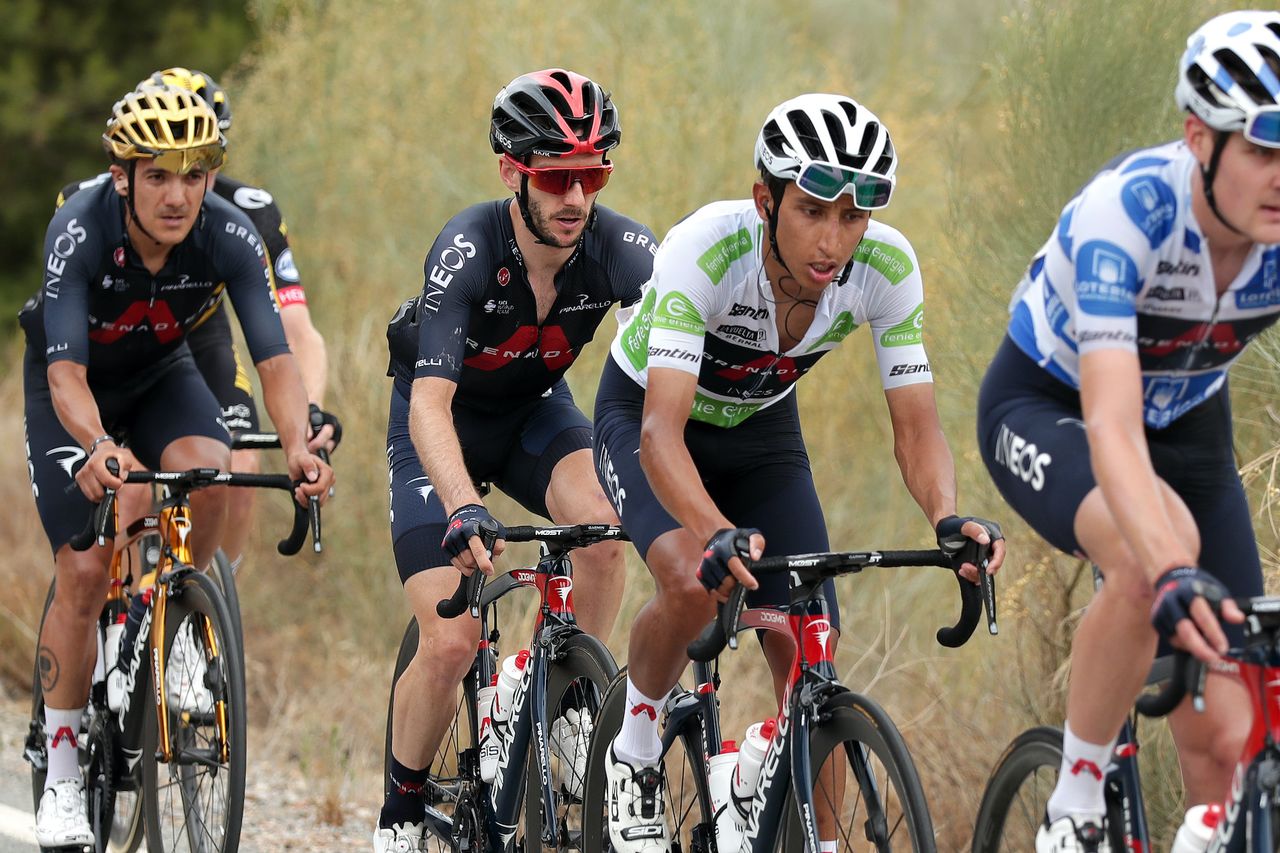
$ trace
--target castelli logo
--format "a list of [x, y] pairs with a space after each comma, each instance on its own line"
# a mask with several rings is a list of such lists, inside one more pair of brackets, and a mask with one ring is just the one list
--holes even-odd
[[497, 280], [500, 286], [505, 286], [509, 283], [511, 275], [507, 267], [501, 267], [497, 274]]
[[114, 250], [113, 259], [116, 266], [123, 268], [125, 264], [125, 253], [123, 247], [118, 247]]

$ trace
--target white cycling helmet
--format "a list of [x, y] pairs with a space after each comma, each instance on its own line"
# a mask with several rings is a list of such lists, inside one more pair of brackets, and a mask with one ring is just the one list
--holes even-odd
[[1188, 39], [1187, 48], [1181, 59], [1175, 97], [1180, 108], [1189, 110], [1213, 129], [1225, 132], [1243, 131], [1253, 143], [1280, 148], [1280, 11], [1236, 11], [1215, 17], [1203, 25]]
[[887, 206], [895, 183], [896, 153], [887, 130], [874, 113], [847, 96], [813, 93], [789, 99], [772, 110], [763, 125], [755, 145], [755, 161], [762, 174], [797, 183], [802, 190], [831, 202], [843, 192], [850, 194], [861, 209], [877, 209]]

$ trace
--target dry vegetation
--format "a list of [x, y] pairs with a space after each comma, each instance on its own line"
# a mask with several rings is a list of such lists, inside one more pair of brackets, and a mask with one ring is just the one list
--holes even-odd
[[[348, 430], [338, 462], [341, 490], [325, 516], [327, 552], [319, 559], [280, 560], [269, 547], [285, 520], [283, 507], [263, 507], [258, 546], [242, 584], [257, 744], [299, 761], [339, 810], [343, 796], [377, 791], [387, 682], [406, 611], [390, 552], [386, 518], [384, 328], [397, 303], [420, 289], [424, 251], [448, 215], [501, 191], [486, 141], [488, 106], [500, 85], [524, 70], [559, 64], [587, 73], [615, 91], [626, 133], [605, 203], [649, 223], [659, 234], [700, 203], [748, 193], [753, 137], [768, 107], [803, 90], [853, 93], [889, 123], [901, 153], [899, 196], [884, 218], [911, 237], [923, 264], [929, 304], [927, 331], [944, 423], [959, 465], [963, 511], [1002, 520], [1012, 552], [1001, 578], [1002, 634], [951, 652], [932, 645], [932, 630], [954, 614], [954, 584], [943, 575], [865, 576], [842, 582], [842, 674], [888, 707], [913, 746], [941, 834], [940, 850], [964, 844], [987, 771], [1004, 744], [1025, 724], [1059, 721], [1070, 625], [1088, 596], [1088, 569], [1038, 544], [991, 490], [974, 448], [973, 403], [981, 371], [1003, 332], [1008, 294], [1071, 192], [1115, 152], [1174, 137], [1179, 126], [1171, 98], [1174, 63], [1186, 34], [1222, 3], [1168, 0], [1157, 15], [1141, 0], [954, 4], [931, 0], [880, 3], [807, 0], [782, 8], [766, 2], [606, 4], [569, 0], [554, 7], [523, 0], [467, 4], [352, 0], [306, 3], [224, 82], [235, 101], [231, 173], [269, 186], [287, 213], [313, 311], [330, 344], [332, 403]], [[798, 389], [833, 543], [844, 548], [925, 546], [932, 536], [898, 478], [870, 346], [857, 334]], [[0, 675], [19, 685], [26, 680], [49, 562], [16, 452], [2, 463], [11, 512], [0, 517], [5, 597], [0, 606]], [[1264, 341], [1233, 381], [1241, 458], [1246, 461], [1264, 554], [1273, 559], [1279, 546], [1269, 510], [1276, 470], [1275, 347]], [[749, 647], [727, 659], [730, 733], [768, 712], [758, 657]], [[1163, 826], [1180, 794], [1166, 743], [1152, 736], [1150, 806]], [[12, 452], [20, 442], [19, 383], [13, 370], [0, 383], [0, 433]], [[569, 376], [580, 402], [588, 411], [611, 323]], [[633, 555], [621, 627], [649, 595], [648, 577]], [[610, 638], [620, 662], [626, 659], [626, 630]], [[499, 518], [524, 516], [499, 500]]]

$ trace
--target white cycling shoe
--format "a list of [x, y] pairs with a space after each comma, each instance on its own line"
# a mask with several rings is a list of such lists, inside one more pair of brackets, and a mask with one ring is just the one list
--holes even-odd
[[1103, 815], [1078, 815], [1074, 817], [1067, 815], [1049, 824], [1047, 817], [1037, 832], [1035, 842], [1035, 853], [1112, 853], [1104, 828]]
[[608, 827], [614, 853], [669, 853], [671, 846], [670, 832], [665, 819], [665, 783], [661, 767], [636, 767], [618, 760], [611, 745], [605, 763], [607, 791]]
[[203, 650], [194, 638], [192, 622], [183, 623], [174, 639], [166, 666], [167, 697], [171, 709], [191, 713], [209, 714], [214, 709], [214, 698], [206, 684], [207, 664]]
[[557, 778], [561, 787], [575, 798], [581, 799], [587, 764], [587, 756], [593, 728], [592, 719], [589, 710], [569, 709], [551, 724], [549, 742], [552, 753], [559, 761]]
[[58, 780], [43, 792], [37, 811], [35, 833], [38, 845], [45, 848], [92, 847], [94, 843], [94, 836], [88, 819], [86, 791], [83, 781], [77, 778]]
[[390, 828], [375, 826], [373, 837], [373, 853], [415, 853], [426, 850], [424, 837], [425, 823], [407, 823], [395, 824]]

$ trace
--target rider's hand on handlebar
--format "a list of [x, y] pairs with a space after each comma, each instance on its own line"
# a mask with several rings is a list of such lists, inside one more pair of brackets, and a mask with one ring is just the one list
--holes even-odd
[[[114, 441], [103, 440], [94, 450], [75, 474], [75, 479], [85, 497], [96, 504], [103, 499], [106, 489], [119, 490], [124, 484], [124, 478], [130, 471], [144, 468], [129, 449], [117, 446]], [[119, 476], [113, 474], [108, 470], [106, 462], [114, 458], [119, 466]]]
[[305, 506], [311, 497], [317, 497], [321, 503], [325, 501], [334, 481], [334, 473], [331, 467], [310, 451], [302, 450], [289, 454], [286, 461], [290, 476], [299, 483], [293, 492], [299, 504]]
[[[486, 507], [478, 503], [461, 506], [450, 515], [442, 546], [451, 559], [451, 564], [467, 577], [478, 569], [490, 577], [494, 571], [492, 559], [500, 555], [505, 548], [505, 528], [491, 516]], [[481, 524], [488, 521], [500, 531], [491, 553], [487, 552], [481, 537]]]
[[752, 590], [759, 588], [759, 583], [743, 563], [741, 557], [756, 561], [763, 555], [765, 539], [759, 530], [754, 528], [726, 528], [716, 532], [707, 543], [697, 571], [697, 577], [704, 587], [721, 603], [727, 602], [734, 586], [739, 583]]
[[1155, 582], [1156, 598], [1151, 611], [1151, 622], [1161, 636], [1168, 638], [1176, 646], [1209, 663], [1216, 662], [1228, 648], [1228, 641], [1214, 610], [1218, 610], [1225, 621], [1235, 624], [1243, 623], [1245, 617], [1220, 581], [1200, 568], [1183, 565], [1164, 572]]
[[[1005, 555], [1005, 544], [1002, 531], [998, 523], [977, 517], [962, 517], [951, 515], [940, 520], [935, 529], [939, 548], [952, 557], [959, 555], [965, 548], [967, 539], [984, 546], [990, 545], [990, 554], [985, 566], [986, 574], [993, 575], [999, 570]], [[972, 562], [965, 560], [959, 568], [960, 576], [972, 583], [977, 583], [979, 568]]]
[[309, 420], [308, 449], [314, 452], [323, 449], [330, 453], [334, 451], [342, 439], [342, 426], [337, 416], [322, 409], [314, 403], [309, 403]]

